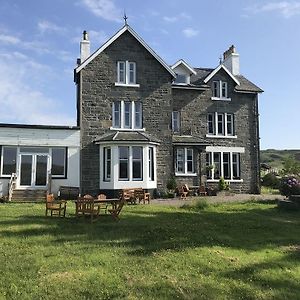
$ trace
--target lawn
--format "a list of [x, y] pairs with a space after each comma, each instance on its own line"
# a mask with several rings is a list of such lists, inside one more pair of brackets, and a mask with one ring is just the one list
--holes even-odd
[[77, 220], [72, 214], [74, 210], [73, 204], [69, 203], [67, 219], [44, 218], [44, 206], [40, 204], [0, 204], [0, 299], [244, 299], [300, 299], [300, 213], [279, 211], [275, 204], [249, 202], [244, 204], [233, 204], [211, 205], [202, 210], [152, 205], [125, 206], [120, 222], [115, 222], [109, 217], [105, 217], [92, 224], [82, 219]]

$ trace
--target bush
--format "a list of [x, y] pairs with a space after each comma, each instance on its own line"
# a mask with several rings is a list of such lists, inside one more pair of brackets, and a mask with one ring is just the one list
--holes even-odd
[[219, 185], [219, 190], [221, 191], [225, 190], [229, 190], [229, 183], [225, 181], [223, 177], [220, 177], [218, 187]]
[[287, 197], [291, 195], [300, 195], [300, 183], [299, 179], [293, 176], [289, 176], [282, 179], [279, 190], [281, 194], [287, 196]]
[[276, 175], [272, 173], [269, 173], [265, 175], [262, 179], [262, 185], [266, 187], [270, 187], [274, 189], [278, 189], [280, 185], [280, 181], [276, 176]]
[[171, 177], [167, 183], [167, 188], [169, 191], [173, 191], [175, 190], [177, 186], [176, 182], [175, 177]]

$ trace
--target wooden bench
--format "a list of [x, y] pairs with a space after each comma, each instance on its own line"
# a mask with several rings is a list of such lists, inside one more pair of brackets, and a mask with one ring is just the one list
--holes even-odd
[[131, 202], [129, 203], [134, 204], [136, 203], [135, 194], [135, 189], [122, 189], [119, 194], [119, 198], [125, 200], [125, 202]]
[[141, 188], [138, 188], [134, 190], [134, 195], [135, 199], [139, 201], [140, 204], [142, 201], [144, 205], [147, 201], [149, 205], [150, 203], [150, 193], [147, 192]]
[[60, 186], [58, 193], [58, 195], [59, 199], [64, 200], [76, 200], [79, 195], [80, 192], [79, 187], [65, 186]]

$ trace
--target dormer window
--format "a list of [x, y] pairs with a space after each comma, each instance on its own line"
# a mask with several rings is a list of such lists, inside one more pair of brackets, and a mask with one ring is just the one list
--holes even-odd
[[183, 74], [176, 74], [176, 78], [174, 82], [174, 83], [179, 84], [187, 84], [187, 75]]
[[232, 99], [228, 98], [228, 86], [227, 82], [219, 80], [220, 81], [213, 81], [212, 90], [213, 95], [212, 100], [225, 100], [229, 101]]
[[136, 64], [135, 62], [125, 61], [118, 61], [117, 64], [117, 81], [114, 85], [118, 86], [139, 87], [139, 84], [136, 84]]

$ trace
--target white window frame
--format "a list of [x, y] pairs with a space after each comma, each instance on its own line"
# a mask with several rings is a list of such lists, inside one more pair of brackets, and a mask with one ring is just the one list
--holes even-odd
[[[216, 112], [212, 113], [208, 113], [207, 120], [207, 132], [206, 137], [213, 138], [232, 138], [236, 139], [237, 137], [234, 132], [235, 128], [234, 124], [235, 120], [234, 115], [233, 113], [223, 113]], [[222, 114], [222, 132], [219, 132], [219, 116], [221, 116]], [[209, 123], [212, 122], [213, 126], [213, 133], [209, 132]], [[228, 134], [228, 128], [232, 129], [231, 130], [232, 134]], [[228, 120], [228, 116], [230, 116], [231, 120], [229, 124]], [[212, 119], [212, 121], [209, 120], [210, 116]], [[230, 127], [227, 126], [230, 124], [230, 126]]]
[[18, 172], [17, 171], [17, 167], [18, 151], [18, 147], [14, 146], [2, 146], [1, 149], [1, 177], [6, 178], [4, 177], [10, 178], [11, 176], [11, 174], [3, 174], [3, 169], [4, 165], [3, 167], [4, 159], [4, 148], [15, 148], [16, 150], [16, 168], [14, 173]]
[[[212, 95], [211, 100], [218, 100], [227, 101], [231, 101], [231, 98], [228, 97], [228, 84], [226, 81], [218, 80], [214, 80], [212, 84]], [[225, 87], [225, 93], [223, 93], [223, 87]]]
[[154, 147], [149, 147], [148, 150], [148, 178], [150, 181], [154, 181], [155, 179], [154, 174], [155, 176], [155, 171], [154, 167], [155, 169], [154, 162]]
[[51, 169], [52, 171], [53, 152], [52, 154], [53, 149], [63, 149], [64, 151], [64, 174], [57, 175], [53, 175], [51, 171], [52, 177], [53, 179], [62, 178], [67, 178], [67, 160], [68, 159], [67, 157], [68, 149], [65, 147], [50, 147], [49, 149], [49, 153], [51, 158], [50, 171]]
[[[115, 82], [115, 86], [138, 87], [140, 87], [140, 85], [136, 83], [136, 63], [131, 61], [126, 61], [128, 60], [124, 61], [117, 61], [117, 82]], [[121, 65], [125, 66], [124, 67], [124, 78], [121, 78], [120, 69]], [[133, 80], [130, 80], [130, 77], [132, 71], [133, 73]], [[133, 69], [130, 68], [133, 67]]]
[[[214, 158], [214, 154], [219, 152], [220, 156], [220, 177], [224, 177], [224, 153], [230, 154], [229, 155], [229, 162], [230, 178], [226, 178], [225, 180], [229, 182], [243, 182], [243, 179], [241, 179], [241, 165], [240, 167], [241, 154], [245, 152], [243, 148], [229, 147], [215, 147], [215, 149], [212, 148], [214, 147], [207, 147], [206, 152], [207, 156], [205, 157], [210, 159], [209, 164], [206, 160], [206, 167], [213, 166], [215, 165]], [[207, 172], [211, 176], [208, 176], [207, 181], [210, 182], [218, 182], [220, 178], [215, 178], [215, 173], [214, 169], [210, 171], [212, 172]], [[233, 172], [233, 165], [236, 164], [237, 166], [237, 172], [239, 176], [239, 177], [235, 178]], [[237, 157], [237, 161], [235, 163], [233, 160], [234, 155], [235, 156]]]
[[[110, 182], [111, 180], [112, 166], [111, 161], [112, 163], [112, 154], [111, 147], [105, 147], [103, 148], [104, 160], [104, 175], [103, 180], [106, 182]], [[108, 163], [110, 166], [110, 174], [108, 174]], [[110, 153], [110, 158], [108, 158], [108, 150]]]
[[[187, 85], [188, 83], [188, 76], [186, 74], [176, 73], [176, 77], [174, 81], [175, 84], [182, 85]], [[182, 82], [177, 82], [177, 79], [180, 77], [178, 76], [182, 76], [181, 78], [183, 79], [184, 77], [184, 81]]]
[[[143, 147], [141, 146], [132, 146], [131, 145], [129, 154], [131, 157], [131, 166], [132, 164], [131, 171], [132, 169], [131, 173], [129, 177], [132, 178], [132, 181], [142, 181], [143, 179]], [[135, 178], [133, 177], [134, 173], [134, 162], [138, 162], [140, 164], [141, 172], [141, 176], [139, 178]], [[141, 157], [139, 158], [134, 158], [133, 155], [133, 148], [139, 148], [141, 155]]]
[[[130, 146], [125, 146], [119, 146], [118, 149], [118, 181], [129, 181], [130, 179], [131, 172], [130, 167]], [[127, 162], [127, 177], [125, 178], [120, 178], [120, 165], [121, 160]], [[128, 152], [128, 157], [126, 158], [121, 158], [120, 155], [120, 148], [122, 147], [127, 148]]]
[[[144, 131], [146, 130], [142, 127], [143, 125], [143, 103], [140, 101], [125, 101], [121, 100], [123, 101], [117, 101], [113, 102], [112, 107], [112, 125], [111, 130], [121, 130]], [[119, 124], [116, 124], [116, 114], [118, 114], [119, 122]], [[126, 124], [126, 114], [128, 114], [129, 119], [129, 123]], [[125, 111], [125, 107], [129, 107], [129, 111]], [[139, 106], [135, 104], [139, 102]], [[115, 104], [119, 102], [118, 106]], [[117, 111], [116, 108], [120, 108]]]
[[172, 111], [172, 130], [175, 134], [176, 133], [180, 132], [180, 126], [181, 128], [180, 119], [180, 112], [178, 111]]
[[[178, 148], [176, 149], [175, 162], [175, 176], [197, 176], [197, 174], [195, 172], [195, 161], [193, 148], [185, 147], [183, 148]], [[192, 153], [192, 171], [188, 171], [188, 151], [191, 151]], [[178, 171], [178, 163], [179, 161], [183, 163], [183, 171]], [[183, 155], [182, 154], [183, 159], [181, 160], [179, 160], [179, 153], [180, 151]]]

